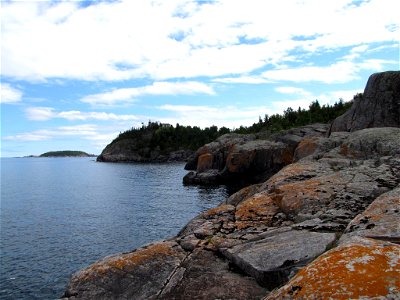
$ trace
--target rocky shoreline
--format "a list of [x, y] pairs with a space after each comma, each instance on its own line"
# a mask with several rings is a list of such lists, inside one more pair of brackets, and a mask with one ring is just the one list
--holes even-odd
[[385, 72], [371, 75], [362, 98], [354, 102], [350, 112], [335, 120], [331, 126], [320, 124], [296, 129], [263, 139], [256, 136], [225, 136], [199, 149], [186, 167], [193, 170], [184, 180], [191, 184], [214, 184], [231, 180], [257, 182], [235, 193], [218, 206], [203, 213], [192, 220], [172, 239], [151, 244], [131, 252], [109, 256], [74, 274], [63, 297], [67, 299], [327, 299], [400, 299], [400, 137], [400, 72]]

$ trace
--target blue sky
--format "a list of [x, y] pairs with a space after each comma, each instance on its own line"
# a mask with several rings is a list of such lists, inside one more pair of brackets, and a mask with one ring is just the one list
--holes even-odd
[[317, 98], [321, 104], [332, 103], [340, 99], [349, 100], [358, 92], [362, 92], [369, 75], [376, 72], [399, 69], [399, 3], [395, 0], [352, 1], [348, 0], [284, 0], [280, 1], [252, 0], [190, 1], [183, 0], [95, 1], [3, 1], [1, 6], [1, 157], [37, 155], [50, 150], [80, 150], [97, 154], [120, 132], [150, 121], [204, 127], [214, 125], [234, 128], [243, 125], [250, 125], [266, 114], [280, 113], [288, 107], [306, 107]]

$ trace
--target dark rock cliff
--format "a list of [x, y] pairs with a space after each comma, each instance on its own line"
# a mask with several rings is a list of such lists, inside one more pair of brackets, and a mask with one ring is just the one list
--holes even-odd
[[389, 72], [378, 73], [371, 75], [368, 81], [363, 94], [357, 95], [351, 108], [344, 114], [335, 120], [330, 128], [330, 132], [347, 131], [351, 132], [365, 128], [378, 127], [400, 127], [400, 72], [396, 71], [387, 71]]
[[[329, 137], [322, 134], [300, 136], [294, 132], [284, 134], [267, 143], [246, 137], [239, 143], [230, 144], [227, 137], [198, 149], [194, 163], [188, 163], [191, 167], [195, 166], [201, 175], [206, 170], [216, 170], [216, 175], [223, 176], [225, 168], [232, 174], [236, 168], [257, 168], [245, 159], [257, 157], [257, 152], [266, 153], [266, 145], [274, 147], [279, 143], [292, 146], [292, 161], [268, 179], [255, 185], [251, 185], [232, 195], [217, 207], [204, 212], [192, 220], [172, 239], [152, 244], [129, 253], [119, 254], [105, 258], [74, 275], [63, 297], [71, 299], [309, 299], [400, 299], [400, 226], [400, 127], [382, 127], [378, 128], [365, 128], [352, 132], [332, 132]], [[243, 164], [225, 163], [233, 153], [239, 153]], [[263, 155], [261, 161], [270, 161]]]
[[238, 182], [242, 184], [249, 184], [264, 181], [285, 166], [292, 163], [297, 145], [306, 137], [321, 137], [326, 136], [329, 126], [325, 124], [313, 124], [274, 134], [270, 136], [265, 136], [261, 133], [257, 134], [242, 135], [238, 134], [229, 134], [222, 136], [213, 142], [205, 145], [196, 151], [193, 157], [187, 163], [185, 169], [194, 171], [188, 173], [182, 181], [186, 184], [202, 184], [206, 185], [213, 184]]

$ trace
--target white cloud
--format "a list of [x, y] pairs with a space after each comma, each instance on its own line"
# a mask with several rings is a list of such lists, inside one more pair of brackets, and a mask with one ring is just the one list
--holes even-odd
[[255, 76], [242, 76], [240, 77], [231, 77], [219, 78], [213, 79], [214, 82], [227, 83], [233, 83], [252, 84], [261, 84], [268, 83], [272, 82], [263, 78]]
[[282, 90], [288, 92], [292, 90], [295, 93], [289, 93], [287, 94], [299, 95], [303, 97], [301, 98], [284, 100], [278, 101], [274, 101], [271, 103], [272, 107], [271, 108], [274, 112], [281, 114], [285, 110], [290, 107], [296, 111], [299, 107], [303, 109], [308, 109], [311, 102], [317, 100], [322, 106], [327, 104], [332, 105], [342, 99], [345, 101], [349, 101], [352, 100], [354, 95], [363, 91], [363, 89], [353, 90], [339, 90], [331, 91], [326, 93], [315, 95], [309, 92], [302, 89], [299, 90], [296, 88], [287, 87]]
[[360, 70], [378, 71], [382, 71], [387, 64], [394, 64], [397, 62], [390, 60], [385, 60], [381, 59], [377, 60], [366, 60], [359, 62], [352, 61], [353, 57], [345, 57], [346, 59], [327, 66], [307, 66], [295, 68], [290, 68], [266, 71], [262, 73], [262, 77], [263, 77], [269, 80], [282, 81], [305, 82], [313, 81], [326, 83], [330, 84], [335, 83], [343, 83], [360, 78], [358, 74]]
[[293, 87], [287, 86], [283, 86], [281, 87], [277, 87], [275, 90], [280, 93], [287, 94], [301, 95], [302, 96], [307, 97], [311, 96], [311, 93], [302, 88]]
[[189, 81], [184, 82], [155, 82], [151, 85], [142, 87], [116, 89], [109, 92], [90, 95], [81, 99], [82, 102], [90, 104], [94, 106], [107, 106], [135, 102], [137, 97], [149, 95], [181, 95], [204, 94], [212, 95], [215, 94], [213, 88], [201, 82]]
[[56, 127], [53, 129], [46, 129], [38, 130], [30, 132], [18, 134], [13, 136], [7, 136], [3, 137], [4, 140], [21, 141], [42, 141], [57, 138], [69, 136], [88, 137], [93, 136], [97, 134], [98, 126], [91, 124], [81, 124], [83, 125], [68, 126], [64, 126]]
[[19, 90], [6, 83], [0, 83], [0, 87], [1, 93], [0, 102], [3, 104], [17, 103], [21, 101], [23, 93]]
[[26, 113], [27, 117], [29, 120], [40, 121], [45, 121], [56, 117], [57, 115], [55, 112], [54, 108], [48, 107], [31, 107], [26, 109]]
[[229, 106], [213, 107], [209, 106], [187, 105], [172, 105], [169, 104], [158, 107], [161, 110], [167, 111], [171, 113], [170, 117], [159, 118], [160, 122], [172, 124], [179, 123], [180, 125], [193, 126], [193, 123], [202, 128], [214, 125], [220, 127], [224, 126], [230, 128], [237, 128], [241, 126], [248, 126], [257, 121], [259, 116], [263, 117], [266, 114], [272, 114], [276, 112], [264, 106], [241, 108], [243, 107]]
[[138, 116], [134, 115], [118, 115], [113, 113], [97, 112], [93, 112], [69, 111], [65, 111], [57, 112], [54, 108], [48, 107], [31, 107], [26, 109], [26, 115], [29, 120], [40, 121], [44, 121], [52, 119], [59, 118], [71, 121], [84, 121], [88, 120], [109, 121], [113, 120], [116, 121], [121, 121], [138, 120]]
[[[259, 68], [283, 63], [293, 60], [293, 51], [310, 55], [344, 47], [365, 47], [374, 43], [398, 41], [399, 31], [397, 9], [390, 9], [398, 6], [396, 0], [373, 0], [354, 3], [350, 0], [308, 0], [304, 1], [284, 0], [269, 4], [262, 0], [237, 1], [225, 0], [204, 3], [188, 0], [154, 1], [149, 0], [137, 1], [125, 0], [93, 3], [87, 7], [80, 6], [78, 2], [65, 1], [57, 2], [3, 2], [1, 11], [2, 27], [2, 75], [15, 78], [30, 80], [45, 80], [49, 78], [61, 78], [110, 81], [149, 77], [153, 79], [188, 78], [199, 76], [220, 76], [245, 75]], [[357, 75], [344, 73], [346, 79], [353, 79]]]

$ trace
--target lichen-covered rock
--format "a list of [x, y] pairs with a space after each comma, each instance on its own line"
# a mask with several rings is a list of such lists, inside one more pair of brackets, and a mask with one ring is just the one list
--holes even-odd
[[371, 128], [360, 130], [348, 136], [348, 137], [340, 147], [340, 154], [350, 157], [366, 159], [375, 157], [386, 156], [400, 156], [400, 128], [387, 127], [385, 128]]
[[255, 278], [262, 285], [272, 289], [286, 282], [292, 273], [305, 264], [324, 252], [335, 240], [335, 234], [331, 233], [323, 233], [289, 230], [285, 232], [279, 232], [259, 240], [238, 245], [232, 248], [223, 250], [223, 254], [245, 272]]
[[363, 95], [359, 95], [355, 96], [353, 105], [347, 112], [334, 120], [329, 132], [344, 131], [349, 131], [351, 132], [366, 128], [379, 127], [400, 127], [400, 71], [389, 71], [371, 75], [368, 81]]
[[255, 140], [239, 145], [234, 146], [229, 153], [226, 162], [226, 166], [222, 174], [223, 176], [228, 178], [233, 176], [249, 174], [261, 174], [267, 171], [275, 173], [278, 170], [284, 166], [291, 163], [293, 158], [293, 152], [286, 144], [264, 140]]
[[272, 222], [273, 218], [280, 210], [278, 205], [274, 202], [273, 198], [266, 193], [258, 193], [244, 200], [236, 207], [235, 216], [235, 224], [236, 228], [240, 229], [244, 229], [250, 227], [270, 226]]
[[[185, 176], [184, 182], [215, 184], [231, 178], [260, 179], [269, 172], [283, 168], [267, 180], [238, 191], [218, 206], [202, 213], [193, 219], [171, 240], [142, 248], [134, 252], [107, 258], [76, 274], [71, 281], [65, 296], [69, 298], [102, 299], [260, 299], [266, 295], [270, 299], [400, 299], [399, 267], [400, 219], [400, 128], [367, 128], [352, 132], [334, 132], [325, 137], [326, 127], [316, 125], [297, 129], [274, 135], [227, 135], [199, 149], [190, 164], [196, 171]], [[267, 289], [283, 286], [269, 295]], [[323, 255], [326, 249], [337, 246]], [[294, 155], [296, 162], [290, 163]], [[314, 259], [308, 266], [302, 267]]]
[[194, 156], [190, 158], [185, 167], [186, 170], [194, 170], [198, 169], [199, 157], [205, 154], [210, 154], [213, 156], [211, 169], [221, 170], [225, 167], [225, 163], [228, 152], [231, 147], [236, 144], [240, 144], [255, 139], [255, 135], [245, 135], [232, 133], [223, 135], [212, 142], [201, 147], [195, 152]]
[[[293, 155], [296, 148], [303, 138], [310, 137], [321, 137], [325, 136], [328, 129], [327, 124], [314, 124], [292, 129], [271, 135], [262, 133], [245, 135], [235, 134], [227, 134], [220, 137], [213, 142], [205, 145], [197, 150], [195, 154], [188, 162], [184, 168], [188, 170], [196, 170], [196, 172], [190, 173], [183, 179], [186, 184], [205, 184], [203, 185], [237, 182], [244, 184], [260, 182], [264, 181], [284, 166], [290, 164], [293, 160]], [[211, 177], [209, 173], [211, 169], [213, 173]]]
[[198, 157], [197, 170], [197, 172], [203, 172], [207, 170], [212, 169], [213, 163], [213, 155], [210, 153], [204, 153]]
[[156, 299], [158, 294], [162, 291], [171, 274], [181, 263], [185, 259], [187, 255], [176, 242], [160, 242], [137, 250], [130, 253], [116, 255], [105, 258], [80, 271], [73, 276], [66, 291], [64, 296], [68, 298], [79, 299]]
[[319, 138], [317, 137], [309, 137], [302, 140], [297, 147], [294, 154], [294, 161], [297, 161], [314, 153], [318, 147], [318, 142]]
[[233, 194], [225, 200], [226, 205], [227, 204], [230, 204], [235, 206], [237, 205], [245, 199], [246, 199], [252, 196], [258, 192], [259, 192], [261, 187], [262, 187], [262, 184], [255, 184], [241, 189], [237, 192]]
[[207, 250], [197, 249], [179, 266], [161, 294], [158, 299], [180, 299], [184, 300], [189, 299], [244, 299], [242, 300], [260, 299], [267, 294], [267, 290], [257, 284], [255, 280], [249, 276], [242, 275], [230, 270], [229, 262], [217, 256], [212, 252]]
[[364, 238], [356, 238], [342, 245], [331, 250], [322, 255], [310, 264], [301, 270], [288, 283], [265, 298], [265, 300], [292, 299], [388, 299], [399, 299], [400, 295], [400, 246], [392, 243]]
[[398, 187], [388, 192], [383, 194], [373, 201], [367, 209], [352, 220], [345, 230], [345, 235], [340, 239], [344, 241], [353, 236], [371, 237], [376, 239], [385, 240], [398, 243], [400, 244], [400, 185]]

